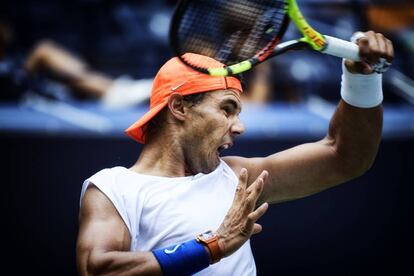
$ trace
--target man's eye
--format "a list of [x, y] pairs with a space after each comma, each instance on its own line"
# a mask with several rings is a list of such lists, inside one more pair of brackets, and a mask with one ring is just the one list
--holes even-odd
[[227, 106], [223, 107], [224, 112], [228, 115], [230, 115], [232, 111], [231, 107]]

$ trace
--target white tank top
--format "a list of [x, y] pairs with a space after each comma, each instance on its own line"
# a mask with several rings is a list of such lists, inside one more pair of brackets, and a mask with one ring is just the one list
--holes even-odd
[[[139, 174], [122, 167], [116, 167], [102, 170], [86, 180], [83, 185], [81, 195], [81, 200], [89, 184], [92, 183], [100, 189], [112, 202], [128, 228], [131, 238], [131, 251], [148, 251], [169, 246], [193, 239], [198, 234], [210, 229], [214, 231], [220, 226], [232, 203], [238, 182], [238, 178], [227, 164], [222, 159], [220, 165], [212, 172], [208, 174], [199, 174], [192, 176], [172, 178]], [[201, 271], [195, 275], [221, 275], [225, 276], [232, 275], [256, 275], [256, 268], [249, 239], [242, 247], [230, 256], [223, 259], [219, 262]]]

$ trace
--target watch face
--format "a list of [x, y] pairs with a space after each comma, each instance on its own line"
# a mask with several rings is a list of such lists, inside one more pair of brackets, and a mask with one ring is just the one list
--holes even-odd
[[214, 236], [213, 232], [211, 230], [206, 232], [205, 232], [199, 235], [200, 239], [205, 240], [207, 240]]

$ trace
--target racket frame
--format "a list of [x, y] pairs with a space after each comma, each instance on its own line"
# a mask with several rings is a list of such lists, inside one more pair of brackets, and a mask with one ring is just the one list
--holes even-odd
[[[257, 64], [263, 62], [261, 61], [267, 60], [270, 56], [274, 56], [273, 51], [282, 37], [286, 31], [290, 21], [289, 17], [286, 13], [281, 26], [277, 36], [272, 39], [261, 51], [251, 58], [232, 65], [228, 65], [222, 68], [205, 68], [197, 66], [186, 61], [182, 56], [182, 52], [179, 46], [178, 39], [176, 39], [178, 36], [178, 24], [182, 18], [183, 13], [187, 7], [188, 3], [193, 0], [181, 0], [176, 7], [174, 11], [170, 26], [169, 37], [170, 45], [172, 49], [175, 54], [183, 63], [200, 72], [208, 74], [212, 76], [224, 76], [235, 75], [249, 70]], [[285, 5], [287, 5], [289, 1], [285, 0]]]
[[[336, 38], [322, 35], [310, 26], [303, 16], [295, 0], [285, 0], [285, 8], [286, 14], [279, 33], [258, 53], [253, 57], [235, 64], [225, 66], [221, 68], [205, 68], [197, 66], [186, 61], [182, 56], [178, 41], [178, 29], [177, 27], [189, 2], [195, 0], [181, 0], [174, 11], [170, 27], [169, 38], [171, 47], [176, 56], [185, 64], [200, 72], [208, 74], [212, 76], [223, 76], [236, 75], [249, 70], [256, 65], [270, 58], [281, 54], [291, 50], [312, 49], [323, 53], [357, 61], [360, 60], [358, 47], [356, 44]], [[304, 37], [298, 39], [284, 42], [278, 45], [278, 43], [286, 31], [291, 19]]]

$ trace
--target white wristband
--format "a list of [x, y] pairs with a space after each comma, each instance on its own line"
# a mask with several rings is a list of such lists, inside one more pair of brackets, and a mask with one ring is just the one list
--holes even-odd
[[343, 59], [342, 65], [343, 75], [342, 73], [341, 92], [341, 96], [344, 101], [349, 104], [356, 107], [365, 108], [369, 108], [377, 106], [381, 104], [383, 100], [382, 79], [382, 74], [373, 73], [369, 75], [355, 74], [350, 73], [346, 68]]

